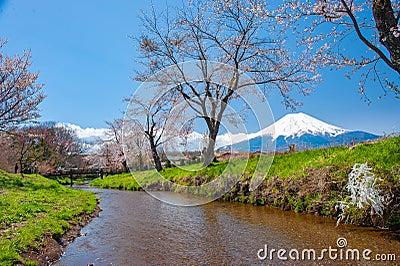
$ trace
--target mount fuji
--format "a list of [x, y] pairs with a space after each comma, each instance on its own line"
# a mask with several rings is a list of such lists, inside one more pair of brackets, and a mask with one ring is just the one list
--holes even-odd
[[[295, 145], [296, 150], [312, 149], [333, 146], [348, 145], [375, 139], [379, 138], [379, 136], [363, 131], [354, 131], [334, 126], [303, 113], [295, 113], [286, 115], [271, 125], [255, 133], [247, 135], [247, 139], [236, 142], [230, 145], [220, 146], [219, 150], [230, 150], [231, 148], [236, 151], [249, 151], [251, 152], [271, 150], [275, 141], [276, 151], [284, 151], [288, 150], [290, 145]], [[266, 143], [268, 147], [262, 147]]]
[[[363, 131], [354, 131], [338, 127], [324, 122], [304, 113], [293, 113], [286, 115], [271, 125], [257, 132], [248, 134], [222, 134], [217, 136], [216, 143], [216, 149], [221, 151], [228, 150], [257, 152], [260, 151], [271, 151], [275, 149], [277, 152], [287, 151], [290, 145], [294, 144], [296, 150], [312, 149], [333, 146], [348, 145], [379, 138], [379, 136]], [[67, 123], [59, 123], [56, 125], [65, 127], [74, 131], [80, 141], [89, 153], [95, 152], [100, 148], [99, 139], [107, 139], [108, 128], [82, 128], [76, 125]], [[188, 137], [184, 147], [177, 147], [177, 150], [185, 151], [198, 151], [202, 149], [203, 135], [197, 132], [191, 132]], [[182, 140], [176, 142], [182, 142]]]

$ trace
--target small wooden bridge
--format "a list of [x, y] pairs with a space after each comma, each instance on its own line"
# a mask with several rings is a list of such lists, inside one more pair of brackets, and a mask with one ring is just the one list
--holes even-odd
[[108, 175], [119, 174], [123, 172], [121, 169], [103, 168], [71, 168], [69, 169], [61, 169], [56, 171], [44, 173], [41, 175], [48, 177], [68, 176], [72, 174], [74, 176], [100, 176], [101, 174], [106, 175]]
[[121, 169], [103, 168], [72, 168], [68, 169], [60, 169], [56, 171], [52, 172], [43, 173], [42, 175], [46, 177], [51, 179], [64, 178], [70, 178], [70, 182], [71, 186], [73, 184], [73, 180], [82, 179], [91, 179], [98, 178], [98, 177], [102, 178], [105, 176], [124, 173]]

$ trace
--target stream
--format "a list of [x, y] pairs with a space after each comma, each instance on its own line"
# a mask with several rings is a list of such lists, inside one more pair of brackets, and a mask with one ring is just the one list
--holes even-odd
[[[66, 247], [64, 255], [56, 265], [230, 265], [286, 265], [299, 264], [330, 265], [345, 264], [358, 265], [375, 264], [381, 259], [383, 265], [397, 265], [400, 261], [400, 238], [398, 233], [371, 228], [343, 225], [336, 226], [335, 220], [314, 216], [282, 211], [263, 206], [256, 207], [246, 204], [217, 201], [204, 205], [193, 207], [179, 207], [167, 204], [153, 198], [144, 192], [132, 192], [84, 187], [80, 188], [96, 192], [101, 199], [100, 206], [103, 210], [98, 217], [81, 230], [82, 235]], [[171, 197], [185, 197], [181, 195], [171, 194]]]

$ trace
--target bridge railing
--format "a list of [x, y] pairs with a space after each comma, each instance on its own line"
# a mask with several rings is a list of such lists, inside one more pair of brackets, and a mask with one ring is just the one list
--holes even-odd
[[44, 173], [43, 176], [48, 177], [71, 176], [70, 175], [77, 177], [75, 176], [93, 176], [110, 175], [123, 173], [123, 169], [102, 168], [70, 168], [68, 169], [61, 169], [56, 171]]

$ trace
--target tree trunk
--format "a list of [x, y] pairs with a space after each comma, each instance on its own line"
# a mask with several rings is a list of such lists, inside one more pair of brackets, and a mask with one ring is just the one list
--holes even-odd
[[123, 167], [125, 172], [129, 172], [128, 165], [127, 167], [127, 162], [128, 161], [124, 160], [122, 162]]
[[372, 9], [377, 29], [378, 29], [380, 42], [386, 47], [390, 54], [390, 58], [392, 62], [392, 68], [400, 74], [400, 36], [397, 36], [398, 32], [397, 25], [397, 20], [394, 13], [391, 2], [390, 0], [374, 0]]
[[23, 159], [21, 158], [19, 159], [20, 169], [20, 174], [23, 178], [24, 176], [23, 163]]
[[[203, 165], [204, 167], [208, 166], [211, 162], [215, 162], [217, 161], [216, 159], [214, 149], [215, 151], [216, 138], [218, 133], [219, 127], [219, 122], [215, 122], [217, 123], [212, 123], [212, 126], [208, 126], [209, 131], [207, 147], [204, 153], [204, 160]], [[209, 123], [206, 124], [210, 125]]]
[[139, 170], [142, 171], [144, 169], [143, 156], [141, 150], [139, 150], [138, 161]]
[[149, 138], [150, 146], [152, 152], [153, 162], [154, 160], [154, 165], [157, 171], [161, 171], [162, 169], [161, 161], [157, 151], [157, 146], [156, 146], [154, 141], [154, 137], [150, 136]]

